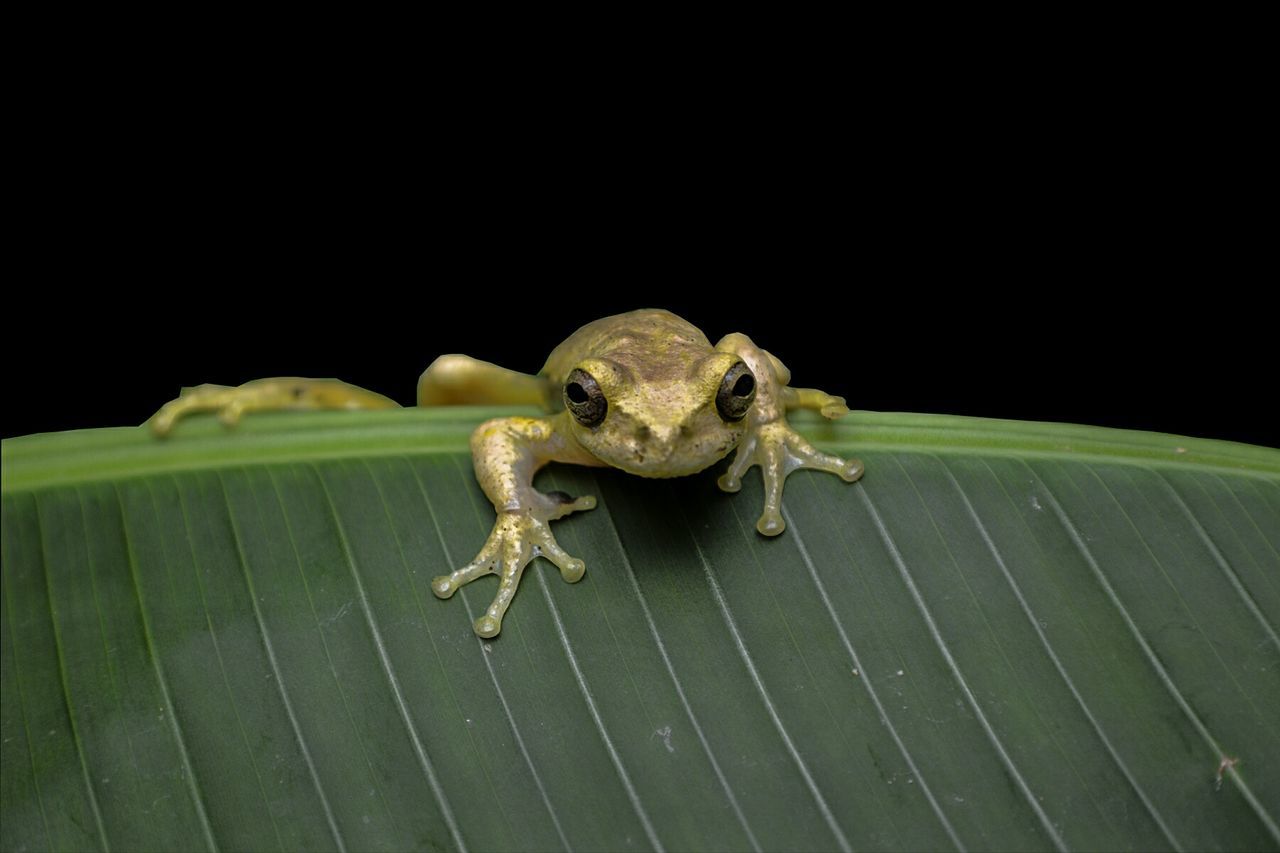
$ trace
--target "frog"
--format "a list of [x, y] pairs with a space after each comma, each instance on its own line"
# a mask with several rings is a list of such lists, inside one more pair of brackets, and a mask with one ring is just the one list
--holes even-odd
[[[581, 327], [552, 351], [540, 372], [532, 376], [460, 354], [441, 355], [422, 373], [417, 386], [417, 405], [503, 405], [539, 407], [544, 416], [513, 415], [488, 419], [476, 427], [469, 441], [475, 476], [497, 514], [492, 530], [473, 561], [431, 580], [434, 596], [447, 600], [462, 586], [492, 573], [500, 578], [497, 593], [472, 628], [481, 639], [497, 637], [526, 567], [540, 555], [556, 566], [565, 582], [576, 583], [585, 576], [585, 561], [569, 554], [555, 541], [550, 522], [596, 507], [596, 497], [541, 492], [532, 485], [536, 473], [550, 462], [612, 468], [645, 478], [682, 477], [702, 472], [737, 451], [716, 483], [724, 492], [739, 492], [744, 474], [754, 465], [762, 469], [764, 504], [755, 529], [768, 538], [785, 532], [782, 501], [785, 480], [794, 471], [805, 468], [831, 473], [852, 484], [864, 475], [863, 462], [819, 451], [788, 423], [787, 411], [810, 408], [830, 420], [849, 414], [845, 399], [816, 389], [791, 387], [788, 367], [741, 332], [725, 335], [714, 346], [697, 327], [666, 309], [641, 309], [596, 320]], [[148, 422], [157, 437], [168, 437], [179, 419], [194, 412], [215, 412], [225, 425], [234, 426], [248, 411], [394, 408], [400, 405], [390, 398], [337, 380], [282, 377], [256, 380], [237, 387], [203, 384], [164, 405]]]

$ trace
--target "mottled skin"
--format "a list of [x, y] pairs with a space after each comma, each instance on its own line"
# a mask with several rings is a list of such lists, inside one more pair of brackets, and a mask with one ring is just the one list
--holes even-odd
[[[553, 351], [538, 376], [529, 376], [460, 355], [440, 356], [423, 374], [418, 385], [418, 404], [538, 404], [550, 413], [544, 417], [508, 417], [485, 421], [472, 434], [471, 447], [477, 479], [498, 513], [492, 532], [474, 561], [431, 582], [436, 596], [447, 599], [464, 584], [489, 573], [500, 575], [499, 593], [474, 626], [480, 637], [495, 637], [525, 568], [539, 554], [554, 562], [568, 583], [581, 579], [586, 565], [559, 548], [548, 523], [571, 513], [595, 507], [595, 498], [540, 493], [531, 485], [536, 472], [549, 462], [614, 467], [644, 477], [680, 477], [708, 468], [737, 447], [737, 454], [718, 483], [725, 492], [739, 491], [743, 473], [753, 465], [761, 466], [766, 501], [756, 529], [768, 537], [782, 533], [781, 498], [786, 475], [801, 467], [833, 472], [850, 483], [862, 476], [862, 464], [817, 451], [787, 424], [788, 409], [813, 408], [832, 419], [847, 413], [844, 400], [813, 389], [790, 388], [788, 368], [741, 333], [728, 335], [713, 347], [699, 330], [670, 312], [645, 309], [602, 319], [582, 327]], [[245, 412], [264, 409], [385, 408], [397, 405], [386, 398], [336, 380], [263, 379], [235, 388], [202, 385], [163, 407], [150, 422], [157, 435], [167, 435], [178, 417], [192, 411], [216, 410], [229, 426]]]

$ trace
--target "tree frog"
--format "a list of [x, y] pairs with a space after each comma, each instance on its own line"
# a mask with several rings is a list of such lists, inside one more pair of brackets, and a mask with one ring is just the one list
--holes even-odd
[[[526, 566], [539, 555], [548, 558], [570, 584], [583, 578], [585, 563], [559, 547], [548, 523], [575, 512], [593, 509], [595, 497], [540, 492], [533, 487], [534, 474], [549, 462], [612, 467], [643, 477], [679, 477], [701, 471], [738, 450], [718, 484], [726, 493], [739, 491], [743, 474], [754, 464], [762, 468], [765, 504], [756, 526], [762, 535], [776, 536], [785, 530], [780, 506], [785, 478], [797, 468], [818, 468], [853, 483], [863, 474], [863, 463], [817, 451], [786, 422], [788, 409], [810, 408], [831, 419], [848, 414], [844, 399], [815, 389], [789, 387], [790, 373], [782, 362], [741, 333], [729, 334], [713, 346], [701, 331], [669, 311], [646, 309], [604, 318], [583, 326], [555, 349], [536, 377], [461, 355], [441, 355], [421, 374], [417, 394], [418, 405], [477, 404], [540, 405], [548, 414], [543, 417], [512, 416], [489, 420], [476, 427], [470, 442], [476, 478], [498, 513], [492, 532], [473, 561], [432, 581], [434, 595], [447, 600], [461, 586], [490, 573], [501, 578], [496, 596], [473, 628], [480, 637], [496, 637]], [[399, 405], [386, 397], [334, 380], [281, 378], [257, 380], [235, 388], [205, 384], [166, 404], [149, 422], [157, 436], [167, 435], [179, 417], [194, 411], [218, 411], [224, 424], [234, 425], [245, 412], [270, 409], [389, 408]]]

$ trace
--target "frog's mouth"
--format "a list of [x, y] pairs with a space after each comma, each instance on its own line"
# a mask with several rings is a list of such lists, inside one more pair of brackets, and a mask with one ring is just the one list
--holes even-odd
[[686, 448], [672, 448], [665, 451], [653, 448], [635, 447], [614, 455], [608, 460], [610, 464], [630, 474], [653, 479], [666, 479], [687, 476], [701, 472], [724, 458], [736, 446], [736, 441], [729, 441], [720, 446], [707, 447], [701, 444]]
[[641, 464], [634, 464], [616, 463], [616, 467], [630, 474], [652, 479], [669, 479], [692, 475], [701, 471], [714, 464], [717, 460], [713, 459], [690, 465], [677, 467], [669, 465], [653, 466], [648, 466]]

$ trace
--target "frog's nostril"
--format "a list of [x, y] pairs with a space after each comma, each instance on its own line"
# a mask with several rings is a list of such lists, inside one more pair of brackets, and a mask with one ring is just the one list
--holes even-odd
[[643, 441], [649, 439], [651, 436], [651, 429], [646, 425], [640, 425], [637, 430], [637, 438]]
[[658, 426], [648, 430], [648, 435], [652, 439], [651, 443], [665, 445], [672, 443], [675, 439], [679, 430], [673, 426]]

